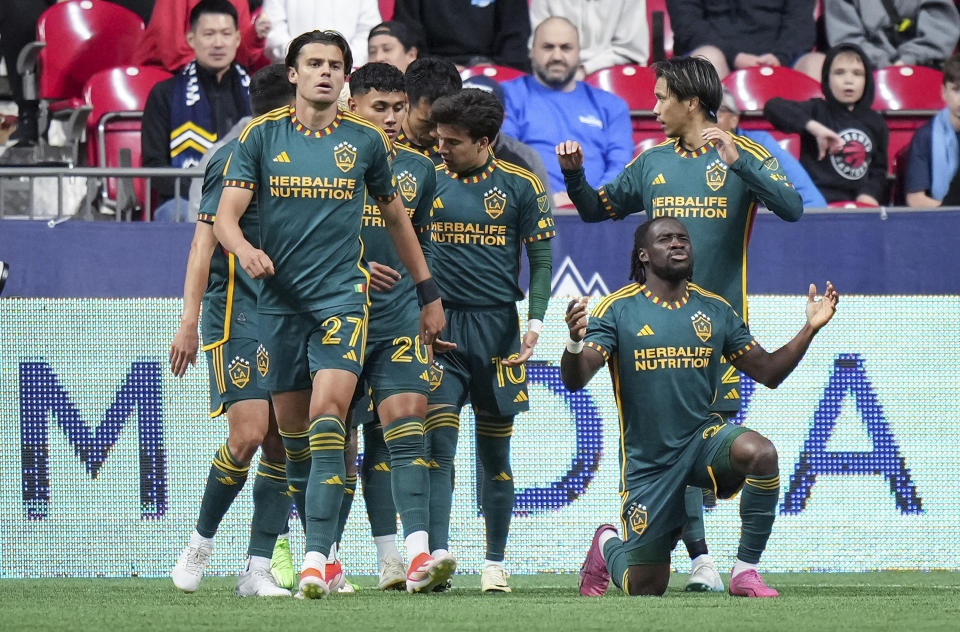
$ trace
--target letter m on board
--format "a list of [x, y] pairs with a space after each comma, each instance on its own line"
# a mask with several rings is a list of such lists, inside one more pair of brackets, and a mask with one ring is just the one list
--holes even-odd
[[139, 491], [142, 518], [158, 518], [165, 514], [167, 506], [166, 471], [162, 429], [163, 416], [160, 363], [143, 361], [133, 363], [98, 426], [94, 430], [83, 421], [79, 410], [49, 364], [45, 362], [21, 362], [19, 367], [22, 473], [22, 498], [27, 518], [42, 519], [47, 516], [50, 500], [49, 449], [48, 432], [52, 421], [62, 431], [91, 478], [96, 479], [110, 452], [119, 439], [122, 431], [137, 410], [140, 476]]

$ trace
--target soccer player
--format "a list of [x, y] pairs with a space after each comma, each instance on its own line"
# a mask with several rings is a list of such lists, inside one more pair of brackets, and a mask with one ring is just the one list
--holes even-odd
[[[434, 368], [443, 375], [431, 396], [425, 431], [431, 459], [430, 524], [431, 549], [436, 556], [447, 550], [455, 455], [461, 409], [469, 396], [476, 415], [477, 453], [482, 466], [478, 483], [486, 530], [486, 555], [480, 583], [484, 592], [511, 592], [503, 562], [514, 501], [514, 481], [509, 457], [514, 415], [529, 409], [524, 363], [533, 355], [550, 295], [551, 269], [550, 239], [556, 234], [550, 204], [542, 183], [533, 173], [494, 158], [489, 149], [503, 121], [503, 107], [493, 93], [469, 88], [435, 101], [430, 116], [436, 122], [443, 167], [437, 167], [437, 186], [428, 251], [447, 310], [448, 327], [443, 338], [458, 347], [439, 356]], [[529, 311], [526, 331], [521, 340], [516, 303], [523, 295], [518, 283], [521, 244], [525, 245], [530, 269]]]
[[561, 377], [569, 391], [581, 390], [604, 363], [609, 364], [621, 422], [621, 539], [611, 524], [598, 527], [580, 572], [581, 595], [603, 595], [610, 579], [629, 595], [663, 595], [668, 585], [670, 555], [685, 524], [684, 487], [711, 487], [720, 498], [730, 498], [740, 490], [741, 537], [729, 587], [730, 595], [775, 598], [777, 591], [766, 586], [756, 569], [772, 529], [779, 495], [778, 453], [771, 442], [757, 433], [722, 419], [711, 408], [721, 367], [718, 356], [722, 354], [742, 372], [772, 389], [779, 385], [799, 363], [816, 333], [833, 317], [839, 296], [828, 280], [822, 300], [815, 302], [816, 286], [809, 286], [805, 325], [791, 341], [773, 353], [765, 352], [727, 301], [689, 281], [694, 269], [694, 248], [683, 222], [663, 216], [646, 222], [637, 229], [631, 259], [631, 283], [602, 300], [587, 322], [585, 299], [569, 303], [566, 319], [571, 337], [561, 359]]
[[[416, 285], [421, 311], [419, 330], [421, 342], [431, 345], [445, 324], [438, 287], [431, 277], [409, 218], [396, 193], [395, 179], [389, 166], [390, 141], [380, 129], [357, 116], [337, 109], [337, 99], [353, 60], [344, 36], [332, 31], [310, 31], [292, 40], [286, 58], [289, 80], [296, 85], [295, 104], [254, 119], [241, 135], [227, 166], [214, 233], [253, 278], [264, 278], [258, 304], [265, 385], [272, 399], [287, 458], [287, 479], [299, 512], [306, 517], [306, 549], [298, 595], [311, 599], [325, 596], [338, 578], [325, 576], [326, 560], [335, 536], [344, 484], [345, 418], [361, 371], [366, 341], [368, 272], [361, 266], [362, 244], [359, 238], [366, 190], [375, 198], [399, 256]], [[262, 250], [246, 240], [238, 224], [256, 190], [259, 194]], [[428, 555], [423, 565], [411, 572], [411, 579], [419, 582], [445, 570]]]
[[[611, 182], [594, 191], [586, 182], [582, 166], [584, 158], [582, 148], [574, 140], [559, 144], [556, 149], [570, 196], [581, 218], [588, 223], [620, 218], [645, 209], [648, 218], [672, 216], [683, 220], [702, 259], [693, 280], [700, 286], [720, 295], [746, 320], [746, 259], [747, 245], [758, 204], [762, 204], [786, 221], [797, 221], [803, 213], [802, 200], [777, 161], [762, 146], [744, 137], [729, 134], [716, 127], [716, 115], [722, 101], [722, 86], [714, 67], [703, 58], [677, 57], [654, 65], [657, 81], [654, 88], [657, 101], [654, 111], [669, 140], [640, 154]], [[683, 535], [692, 566], [686, 590], [723, 591], [723, 584], [707, 548], [703, 524], [703, 492], [691, 488], [687, 499], [690, 521]], [[727, 363], [718, 377], [715, 410], [726, 417], [734, 417], [740, 408], [740, 375]]]
[[437, 141], [436, 123], [431, 119], [431, 107], [438, 98], [456, 93], [462, 89], [462, 80], [456, 66], [451, 62], [440, 58], [424, 57], [411, 62], [405, 73], [405, 90], [408, 101], [408, 113], [401, 125], [401, 130], [396, 139], [396, 144], [409, 147], [425, 155], [437, 165], [442, 164]]
[[[233, 139], [215, 153], [206, 168], [200, 212], [189, 254], [184, 290], [184, 306], [179, 328], [171, 344], [170, 361], [172, 374], [182, 378], [189, 365], [196, 364], [198, 317], [203, 306], [203, 338], [209, 371], [212, 417], [226, 414], [229, 434], [226, 443], [217, 450], [211, 465], [195, 529], [170, 575], [176, 587], [188, 593], [197, 590], [211, 553], [219, 523], [246, 482], [251, 458], [263, 446], [253, 490], [254, 508], [246, 569], [240, 575], [236, 593], [242, 596], [290, 596], [290, 591], [277, 586], [270, 574], [270, 560], [278, 534], [284, 529], [291, 505], [284, 468], [284, 453], [267, 393], [258, 382], [263, 369], [259, 363], [256, 302], [261, 283], [236, 266], [235, 256], [220, 249], [213, 228], [222, 187], [224, 166], [237, 143]], [[257, 116], [291, 102], [294, 93], [283, 66], [269, 66], [252, 75], [250, 89], [251, 109]], [[255, 201], [242, 219], [241, 229], [250, 241], [257, 243], [258, 219]]]

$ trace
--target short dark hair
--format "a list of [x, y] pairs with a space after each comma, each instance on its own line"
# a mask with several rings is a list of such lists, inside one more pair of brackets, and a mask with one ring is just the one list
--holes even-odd
[[237, 10], [233, 4], [228, 0], [202, 0], [190, 11], [189, 18], [190, 31], [194, 30], [201, 16], [205, 14], [222, 14], [229, 15], [233, 20], [236, 29], [239, 23]]
[[431, 119], [434, 123], [452, 125], [464, 128], [474, 142], [486, 136], [492, 144], [498, 133], [503, 122], [504, 108], [498, 99], [490, 92], [474, 88], [466, 88], [455, 94], [442, 97], [436, 100], [431, 109]]
[[457, 93], [462, 87], [462, 79], [455, 65], [448, 60], [432, 57], [422, 57], [412, 62], [408, 67], [405, 74], [405, 89], [411, 107], [417, 106], [422, 99], [426, 99], [428, 105], [432, 105], [439, 98]]
[[350, 81], [350, 91], [352, 95], [361, 95], [374, 90], [382, 92], [405, 92], [404, 74], [393, 65], [379, 62], [370, 62], [358, 68], [352, 73]]
[[389, 20], [382, 22], [371, 29], [368, 35], [368, 41], [377, 35], [387, 35], [396, 38], [401, 44], [406, 52], [409, 52], [412, 48], [416, 47], [419, 54], [424, 54], [425, 50], [425, 37], [418, 25]]
[[312, 43], [317, 43], [335, 46], [341, 50], [344, 62], [344, 75], [349, 75], [352, 70], [353, 57], [349, 44], [342, 34], [334, 30], [313, 30], [302, 34], [296, 37], [290, 42], [285, 59], [285, 65], [289, 68], [296, 68], [300, 52], [305, 45]]
[[277, 108], [290, 104], [294, 98], [296, 92], [294, 84], [289, 82], [287, 68], [282, 64], [277, 63], [262, 68], [252, 75], [249, 88], [249, 93], [252, 115], [259, 116]]
[[945, 61], [943, 69], [943, 85], [950, 83], [960, 83], [960, 54], [955, 54]]
[[655, 223], [668, 219], [676, 219], [669, 216], [659, 216], [644, 222], [635, 230], [633, 251], [631, 251], [630, 270], [629, 278], [640, 284], [645, 283], [645, 268], [639, 257], [639, 251], [643, 248], [649, 247], [648, 239], [649, 231]]
[[673, 58], [657, 62], [653, 66], [657, 79], [664, 78], [670, 92], [680, 101], [686, 100], [694, 97], [699, 99], [701, 109], [708, 120], [716, 122], [716, 115], [722, 100], [722, 84], [715, 68], [707, 59], [700, 57], [673, 57]]

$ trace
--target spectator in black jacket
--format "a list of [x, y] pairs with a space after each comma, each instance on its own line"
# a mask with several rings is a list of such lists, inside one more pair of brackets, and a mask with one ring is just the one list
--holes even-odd
[[721, 79], [734, 70], [761, 65], [790, 67], [818, 79], [823, 61], [823, 54], [813, 52], [816, 30], [813, 15], [815, 0], [666, 0], [667, 7], [674, 34], [674, 52], [679, 55], [703, 56], [714, 65]]
[[873, 68], [859, 47], [851, 44], [843, 44], [833, 48], [826, 54], [821, 81], [825, 97], [799, 102], [776, 97], [769, 100], [764, 107], [764, 116], [782, 132], [801, 134], [801, 152], [800, 161], [828, 202], [855, 200], [860, 203], [877, 205], [887, 200], [887, 155], [889, 130], [882, 116], [871, 108], [874, 98]]

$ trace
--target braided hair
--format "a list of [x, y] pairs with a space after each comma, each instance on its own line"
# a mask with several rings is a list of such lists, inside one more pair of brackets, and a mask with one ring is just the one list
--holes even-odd
[[[630, 279], [635, 281], [639, 284], [644, 284], [646, 277], [644, 266], [639, 257], [639, 251], [643, 248], [647, 246], [647, 236], [652, 226], [655, 222], [667, 219], [674, 219], [667, 216], [661, 216], [648, 220], [643, 223], [636, 229], [634, 237], [634, 246], [631, 252], [630, 267]], [[692, 278], [692, 269], [691, 274], [690, 278]]]

